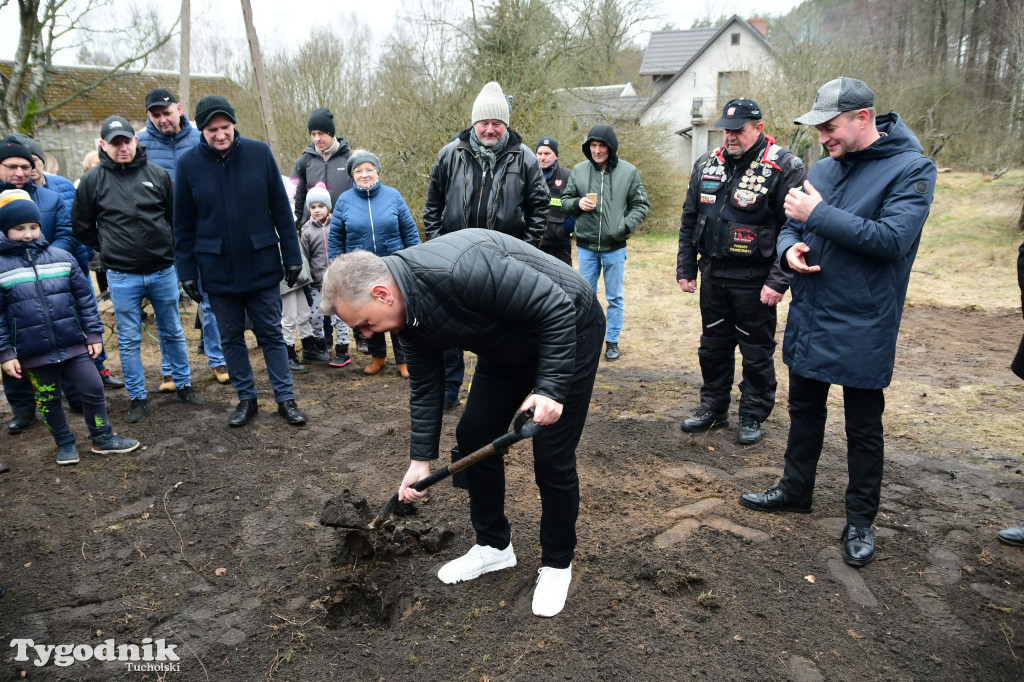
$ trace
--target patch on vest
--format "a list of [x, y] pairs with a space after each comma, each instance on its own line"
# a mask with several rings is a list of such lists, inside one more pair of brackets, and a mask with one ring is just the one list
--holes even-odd
[[753, 254], [753, 247], [757, 240], [758, 236], [757, 232], [748, 228], [742, 227], [737, 227], [729, 230], [729, 240], [727, 250], [727, 254], [735, 256], [749, 256]]
[[913, 186], [915, 191], [919, 194], [926, 194], [928, 189], [928, 183], [922, 180], [920, 180], [915, 182]]
[[700, 193], [700, 202], [708, 204], [715, 204], [717, 199], [716, 195], [710, 194]]
[[746, 208], [753, 205], [761, 196], [760, 192], [746, 189], [738, 189], [734, 191], [733, 199], [737, 206], [741, 208]]

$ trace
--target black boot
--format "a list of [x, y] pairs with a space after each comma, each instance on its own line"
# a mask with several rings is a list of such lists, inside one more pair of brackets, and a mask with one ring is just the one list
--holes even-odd
[[292, 374], [300, 374], [307, 373], [308, 369], [304, 365], [300, 363], [294, 347], [292, 344], [287, 346], [289, 368]]
[[310, 336], [302, 339], [302, 364], [315, 364], [324, 365], [328, 363], [329, 358], [325, 348], [321, 351], [318, 341], [315, 337]]

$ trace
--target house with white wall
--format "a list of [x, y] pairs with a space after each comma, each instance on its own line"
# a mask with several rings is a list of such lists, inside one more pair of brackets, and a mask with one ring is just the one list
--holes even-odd
[[712, 127], [720, 115], [724, 104], [733, 98], [746, 96], [749, 85], [776, 73], [777, 68], [773, 51], [765, 37], [767, 25], [764, 19], [744, 20], [735, 15], [716, 29], [697, 29], [652, 32], [639, 75], [653, 77], [654, 94], [641, 111], [638, 120], [641, 125], [663, 127], [666, 135], [666, 153], [687, 173], [702, 153], [721, 143], [719, 132]]

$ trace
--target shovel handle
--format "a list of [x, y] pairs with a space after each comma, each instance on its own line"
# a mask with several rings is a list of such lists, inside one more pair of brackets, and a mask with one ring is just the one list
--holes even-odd
[[[420, 492], [464, 469], [519, 441], [530, 438], [536, 435], [543, 426], [539, 423], [532, 421], [533, 409], [519, 413], [513, 423], [513, 429], [471, 454], [436, 471], [432, 474], [414, 483], [410, 487]], [[384, 506], [370, 524], [363, 529], [368, 530], [376, 530], [382, 525], [384, 520], [398, 501], [397, 492]]]

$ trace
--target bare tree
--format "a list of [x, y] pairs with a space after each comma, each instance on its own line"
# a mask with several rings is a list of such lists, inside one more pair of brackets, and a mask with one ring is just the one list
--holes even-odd
[[[144, 25], [131, 33], [133, 49], [115, 60], [109, 72], [94, 80], [82, 79], [73, 91], [56, 101], [50, 101], [46, 96], [53, 68], [53, 57], [62, 49], [77, 49], [94, 33], [88, 26], [90, 15], [110, 5], [110, 0], [87, 0], [77, 4], [67, 0], [18, 0], [19, 18], [19, 36], [11, 78], [6, 90], [0, 86], [0, 129], [32, 133], [39, 118], [50, 112], [120, 76], [130, 69], [145, 67], [149, 58], [166, 46], [177, 24], [163, 32], [156, 32]], [[66, 38], [72, 43], [66, 48], [57, 47]], [[119, 40], [124, 42], [125, 31], [118, 31]]]

